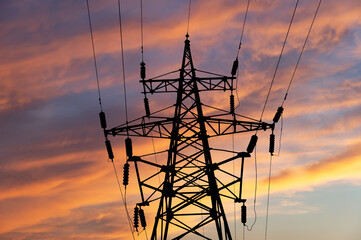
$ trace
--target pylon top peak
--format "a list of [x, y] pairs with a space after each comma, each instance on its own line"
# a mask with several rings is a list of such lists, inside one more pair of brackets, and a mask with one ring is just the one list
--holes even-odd
[[189, 38], [189, 34], [188, 33], [184, 36], [186, 37], [185, 43], [189, 45], [190, 41], [188, 38]]

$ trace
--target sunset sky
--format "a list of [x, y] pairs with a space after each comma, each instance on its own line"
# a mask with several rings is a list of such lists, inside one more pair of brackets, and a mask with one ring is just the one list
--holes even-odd
[[[71, 240], [108, 240], [112, 239], [127, 240], [132, 239], [112, 164], [108, 160], [98, 116], [99, 106], [87, 11], [86, 0], [47, 1], [33, 0], [0, 0], [0, 211], [0, 240]], [[282, 143], [280, 155], [273, 157], [267, 240], [320, 240], [361, 240], [361, 0], [323, 0], [284, 107]], [[259, 119], [293, 11], [296, 0], [251, 0], [239, 58], [240, 63], [237, 90], [239, 101], [237, 113]], [[193, 60], [196, 68], [229, 76], [236, 55], [247, 3], [247, 0], [192, 0], [189, 30]], [[110, 128], [125, 122], [125, 116], [117, 0], [89, 0], [103, 106]], [[188, 0], [144, 0], [144, 58], [147, 68], [147, 78], [180, 69], [188, 18]], [[290, 33], [263, 118], [267, 122], [271, 122], [274, 114], [282, 101], [319, 0], [300, 0]], [[144, 115], [142, 87], [139, 82], [140, 44], [140, 1], [122, 0], [122, 11], [126, 82], [129, 118], [133, 119]], [[260, 133], [257, 148], [258, 184], [256, 209], [258, 218], [253, 230], [244, 232], [247, 240], [264, 239], [267, 197], [269, 162], [268, 144], [269, 133]], [[244, 190], [247, 199], [249, 225], [254, 221], [253, 205], [255, 174], [253, 155], [246, 164]], [[124, 137], [111, 138], [115, 157], [114, 161], [120, 178], [125, 160]], [[243, 239], [239, 212], [240, 206], [226, 208], [234, 240]], [[139, 155], [154, 151], [150, 139], [133, 139], [134, 152]], [[204, 102], [228, 110], [229, 96], [207, 95]], [[129, 211], [133, 212], [134, 204], [140, 201], [138, 187], [128, 188], [127, 199]], [[245, 151], [251, 133], [234, 137], [236, 151]], [[156, 111], [164, 102], [164, 97], [156, 95], [149, 96], [151, 110]], [[149, 224], [147, 231], [149, 236], [152, 228], [154, 205], [145, 210]], [[232, 149], [232, 137], [220, 139], [217, 144], [227, 149]], [[279, 147], [280, 123], [276, 127], [276, 152]], [[167, 143], [155, 141], [156, 150], [167, 148]], [[169, 105], [175, 102], [175, 95], [170, 94], [165, 102]], [[131, 171], [131, 182], [136, 181], [135, 173]], [[144, 231], [136, 239], [146, 239]]]

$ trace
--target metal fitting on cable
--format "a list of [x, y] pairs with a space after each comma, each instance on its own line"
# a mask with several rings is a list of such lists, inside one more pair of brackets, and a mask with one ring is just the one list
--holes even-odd
[[245, 227], [247, 220], [247, 207], [244, 205], [242, 205], [241, 208], [241, 221]]
[[126, 151], [126, 153], [129, 159], [130, 158], [133, 156], [132, 146], [132, 142], [130, 138], [129, 137], [125, 139]]
[[275, 135], [272, 133], [270, 136], [269, 153], [270, 152], [272, 156], [274, 152], [275, 142]]
[[134, 209], [134, 220], [133, 225], [136, 230], [137, 231], [138, 231], [139, 223], [139, 208], [136, 206]]
[[147, 226], [145, 216], [143, 209], [139, 209], [139, 214], [141, 225], [144, 229], [146, 226]]
[[284, 109], [282, 108], [284, 107], [278, 107], [277, 111], [273, 119], [273, 122], [276, 123], [278, 122], [282, 114]]
[[237, 72], [238, 66], [238, 56], [233, 63], [231, 74], [233, 76], [235, 76]]
[[258, 136], [257, 135], [253, 135], [250, 140], [249, 144], [247, 148], [247, 151], [248, 153], [252, 153], [256, 145], [258, 138]]
[[232, 95], [234, 94], [230, 95], [230, 113], [233, 114], [235, 113], [235, 106], [234, 95]]
[[123, 169], [123, 185], [126, 186], [128, 185], [129, 181], [129, 164], [127, 163], [125, 163]]
[[110, 158], [113, 162], [114, 157], [110, 141], [108, 140], [106, 140], [105, 143], [107, 149], [109, 160]]
[[144, 98], [144, 103], [146, 115], [148, 118], [150, 116], [150, 112], [149, 101], [147, 97]]

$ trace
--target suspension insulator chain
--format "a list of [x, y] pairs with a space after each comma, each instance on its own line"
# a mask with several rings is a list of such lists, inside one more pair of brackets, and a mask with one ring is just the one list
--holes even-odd
[[108, 154], [108, 158], [112, 161], [113, 161], [114, 157], [110, 141], [107, 139], [105, 142], [105, 143], [107, 150]]
[[274, 152], [275, 142], [275, 135], [272, 133], [270, 136], [269, 153], [270, 152], [272, 156]]
[[237, 72], [238, 66], [238, 56], [233, 63], [231, 74], [233, 76], [235, 76]]
[[129, 181], [129, 166], [131, 166], [127, 163], [125, 163], [123, 169], [123, 185], [126, 186], [128, 185]]
[[149, 101], [147, 97], [144, 98], [144, 103], [145, 109], [146, 117], [150, 117], [150, 112]]
[[278, 107], [277, 111], [273, 119], [273, 122], [276, 123], [278, 122], [282, 114], [284, 109], [282, 108], [284, 107]]
[[141, 65], [140, 71], [140, 75], [142, 80], [143, 78], [143, 81], [146, 77], [146, 73], [145, 64], [144, 62], [141, 62], [140, 67]]
[[101, 126], [101, 128], [106, 129], [107, 125], [106, 121], [105, 114], [102, 110], [99, 114]]
[[230, 113], [233, 114], [235, 113], [235, 106], [234, 95], [232, 95], [234, 94], [230, 95]]
[[147, 226], [145, 216], [143, 209], [139, 209], [139, 214], [141, 225], [144, 229], [146, 226]]
[[132, 143], [131, 139], [129, 137], [125, 139], [126, 151], [126, 153], [129, 159], [130, 158], [133, 156]]
[[134, 220], [133, 225], [136, 230], [137, 231], [138, 231], [139, 223], [139, 208], [136, 206], [134, 209]]
[[245, 227], [247, 220], [247, 207], [244, 205], [242, 205], [241, 208], [241, 221]]
[[144, 98], [144, 102], [145, 112], [147, 117], [150, 117], [150, 114], [149, 101], [146, 95], [145, 86], [144, 79], [145, 81], [146, 76], [146, 72], [145, 63], [142, 61], [140, 64], [141, 68], [140, 66], [140, 76], [143, 81]]
[[256, 145], [258, 138], [258, 136], [257, 135], [253, 135], [250, 140], [249, 144], [247, 148], [247, 151], [248, 153], [252, 153]]

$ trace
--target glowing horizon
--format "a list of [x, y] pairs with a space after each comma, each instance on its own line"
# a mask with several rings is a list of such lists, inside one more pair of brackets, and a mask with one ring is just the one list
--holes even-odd
[[[132, 239], [124, 208], [111, 164], [107, 160], [103, 134], [98, 117], [99, 108], [86, 5], [85, 1], [2, 1], [0, 11], [1, 36], [0, 85], [1, 138], [0, 195], [0, 239]], [[334, 240], [339, 239], [358, 240], [361, 236], [359, 225], [361, 221], [361, 82], [361, 2], [352, 0], [323, 1], [286, 102], [284, 110], [281, 155], [273, 158], [268, 239], [321, 239]], [[282, 0], [268, 1], [251, 0], [239, 59], [240, 63], [237, 90], [239, 102], [237, 113], [258, 119], [260, 115], [288, 26], [295, 2]], [[190, 28], [191, 51], [196, 68], [229, 75], [236, 54], [247, 1], [224, 0], [192, 1]], [[188, 1], [157, 1], [144, 1], [144, 54], [148, 78], [180, 67], [186, 29]], [[117, 1], [90, 1], [103, 107], [110, 127], [125, 122], [124, 110]], [[310, 0], [300, 1], [263, 119], [269, 123], [282, 101], [318, 2]], [[144, 116], [142, 89], [139, 79], [140, 47], [140, 2], [122, 1], [122, 10], [129, 119]], [[259, 239], [264, 237], [265, 218], [269, 169], [268, 134], [260, 133], [257, 151], [258, 170], [257, 209], [258, 220], [252, 232], [246, 232], [246, 239]], [[255, 176], [253, 156], [246, 164], [244, 189], [247, 200], [249, 225], [254, 221], [253, 204]], [[118, 174], [122, 179], [122, 165], [125, 159], [123, 138], [111, 138]], [[232, 233], [241, 239], [240, 206], [226, 207]], [[228, 96], [204, 94], [204, 102], [225, 109], [230, 105]], [[153, 151], [152, 141], [134, 137], [134, 150], [138, 155]], [[148, 96], [152, 110], [174, 101], [174, 95], [160, 96]], [[133, 187], [126, 190], [129, 212], [140, 198], [138, 188]], [[252, 134], [235, 136], [235, 151], [244, 151]], [[145, 208], [148, 224], [148, 235], [152, 227], [154, 205], [149, 210]], [[231, 138], [211, 142], [227, 149], [232, 149]], [[157, 150], [167, 149], [168, 142], [155, 140]], [[280, 132], [280, 124], [276, 127], [277, 149]], [[143, 233], [135, 239], [146, 239]]]

